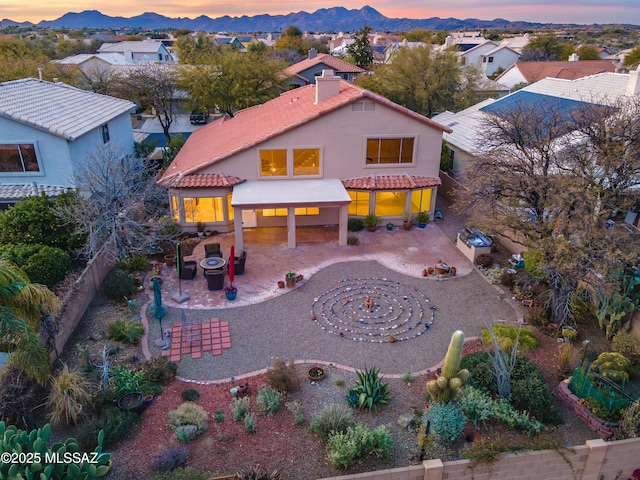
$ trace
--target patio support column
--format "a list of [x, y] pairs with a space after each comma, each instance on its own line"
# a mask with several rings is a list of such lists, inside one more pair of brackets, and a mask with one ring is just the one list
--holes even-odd
[[287, 222], [288, 244], [288, 248], [296, 248], [296, 230], [295, 211], [295, 207], [288, 207]]
[[242, 209], [234, 207], [234, 226], [235, 244], [235, 250], [239, 252], [244, 249], [243, 244]]
[[347, 244], [348, 217], [348, 205], [344, 204], [339, 207], [339, 236], [338, 240], [339, 242], [339, 246], [346, 246]]

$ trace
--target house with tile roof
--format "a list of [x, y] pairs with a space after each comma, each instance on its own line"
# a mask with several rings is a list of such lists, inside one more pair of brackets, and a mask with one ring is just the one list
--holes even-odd
[[[640, 96], [639, 70], [626, 74], [605, 72], [572, 80], [553, 78], [545, 78], [497, 100], [489, 99], [456, 113], [447, 111], [433, 117], [434, 121], [452, 130], [444, 134], [444, 140], [453, 155], [453, 171], [456, 177], [460, 177], [474, 158], [481, 150], [480, 140], [485, 115], [494, 114], [504, 109], [515, 108], [524, 105], [552, 105], [554, 109], [570, 113], [579, 103], [588, 103], [596, 105], [613, 105], [620, 99]], [[526, 62], [530, 63], [554, 63], [552, 62]]]
[[166, 47], [163, 42], [156, 40], [146, 40], [142, 41], [126, 41], [114, 43], [105, 43], [98, 49], [98, 53], [116, 53], [123, 56], [128, 64], [139, 65], [158, 63], [175, 63], [176, 60]]
[[352, 82], [356, 80], [357, 76], [365, 72], [365, 69], [359, 67], [334, 56], [318, 52], [313, 48], [309, 50], [307, 59], [303, 60], [288, 67], [284, 72], [286, 76], [290, 78], [288, 85], [292, 88], [312, 84], [314, 84], [316, 77], [321, 75], [324, 70], [329, 69], [334, 71], [334, 74], [345, 80]]
[[289, 248], [296, 246], [296, 225], [339, 225], [338, 244], [346, 245], [348, 218], [361, 218], [373, 213], [387, 221], [400, 222], [405, 213], [423, 211], [434, 213], [437, 191], [440, 181], [438, 175], [443, 132], [452, 132], [449, 128], [394, 103], [383, 97], [356, 86], [325, 70], [315, 83], [291, 90], [263, 104], [239, 111], [233, 118], [224, 117], [194, 131], [158, 183], [167, 187], [173, 216], [182, 231], [195, 231], [197, 222], [204, 222], [208, 229], [222, 232], [235, 231], [236, 249], [244, 248], [243, 228], [287, 226]]
[[516, 62], [495, 79], [497, 82], [510, 88], [518, 84], [531, 84], [545, 78], [555, 78], [569, 80], [573, 80], [588, 76], [606, 72], [616, 72], [615, 64], [608, 60], [593, 60], [575, 61], [566, 61]]
[[75, 187], [73, 176], [78, 166], [105, 146], [109, 145], [124, 155], [132, 152], [134, 143], [130, 115], [136, 105], [125, 100], [89, 92], [61, 83], [53, 83], [30, 78], [0, 83], [0, 208], [4, 208], [26, 197], [39, 194], [56, 195], [65, 190]]

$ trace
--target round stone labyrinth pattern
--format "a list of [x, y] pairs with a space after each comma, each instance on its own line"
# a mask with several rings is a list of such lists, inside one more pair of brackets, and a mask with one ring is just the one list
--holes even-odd
[[420, 336], [426, 332], [434, 322], [435, 310], [426, 296], [413, 287], [383, 278], [367, 278], [363, 279], [348, 279], [337, 282], [336, 286], [315, 299], [311, 311], [311, 318], [317, 322], [321, 329], [335, 335], [357, 341], [378, 343], [404, 341]]

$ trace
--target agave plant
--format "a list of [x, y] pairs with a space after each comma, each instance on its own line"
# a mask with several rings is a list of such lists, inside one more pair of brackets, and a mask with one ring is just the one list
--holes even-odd
[[358, 377], [358, 381], [354, 387], [350, 389], [346, 397], [349, 404], [355, 408], [372, 410], [373, 409], [378, 409], [380, 404], [385, 404], [391, 399], [391, 395], [387, 391], [387, 384], [382, 382], [377, 368], [373, 367], [369, 369], [365, 367], [365, 371], [355, 371]]

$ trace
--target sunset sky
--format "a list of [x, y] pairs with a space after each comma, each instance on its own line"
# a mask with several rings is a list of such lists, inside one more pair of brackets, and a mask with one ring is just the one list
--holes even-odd
[[204, 15], [214, 18], [226, 15], [235, 16], [265, 14], [275, 15], [301, 11], [313, 12], [318, 9], [340, 6], [350, 9], [358, 9], [366, 5], [371, 6], [387, 17], [420, 19], [434, 17], [466, 19], [475, 18], [486, 20], [501, 18], [513, 21], [572, 23], [588, 24], [597, 23], [628, 23], [640, 25], [640, 0], [563, 0], [559, 6], [557, 0], [458, 0], [454, 2], [445, 2], [433, 0], [398, 0], [340, 1], [258, 0], [239, 1], [235, 0], [192, 0], [188, 2], [172, 0], [157, 0], [151, 1], [111, 0], [106, 4], [92, 0], [0, 0], [0, 18], [37, 23], [43, 20], [54, 20], [68, 12], [80, 12], [86, 10], [97, 10], [106, 15], [129, 17], [152, 11], [169, 17], [186, 17], [193, 18]]

